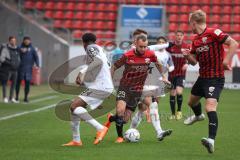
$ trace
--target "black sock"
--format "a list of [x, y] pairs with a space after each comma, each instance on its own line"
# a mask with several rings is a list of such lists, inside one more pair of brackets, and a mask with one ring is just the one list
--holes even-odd
[[111, 122], [116, 121], [116, 115], [112, 115], [111, 117], [110, 115], [109, 121]]
[[183, 96], [181, 95], [177, 95], [177, 103], [178, 107], [177, 111], [181, 111], [182, 104], [183, 98]]
[[123, 117], [116, 116], [116, 128], [118, 137], [123, 137], [123, 123], [124, 125]]
[[218, 119], [216, 111], [211, 111], [207, 113], [209, 120], [209, 138], [214, 139], [215, 139], [217, 133], [218, 125]]
[[24, 95], [24, 100], [28, 100], [28, 96], [30, 89], [30, 81], [25, 80], [25, 84]]
[[175, 96], [170, 96], [170, 104], [172, 115], [175, 115]]
[[201, 107], [201, 103], [199, 102], [200, 103], [196, 105], [191, 107], [193, 111], [196, 116], [200, 116], [202, 113]]

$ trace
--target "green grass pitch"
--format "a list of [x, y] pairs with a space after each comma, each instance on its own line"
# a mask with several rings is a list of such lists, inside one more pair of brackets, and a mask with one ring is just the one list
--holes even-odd
[[[71, 138], [71, 132], [69, 122], [65, 122], [57, 118], [54, 113], [54, 108], [48, 109], [40, 112], [36, 112], [5, 120], [0, 120], [0, 160], [114, 160], [135, 160], [144, 159], [151, 160], [155, 159], [170, 160], [200, 160], [204, 159], [219, 160], [236, 160], [240, 159], [239, 151], [240, 137], [240, 120], [239, 116], [240, 110], [240, 90], [223, 90], [218, 108], [219, 123], [219, 127], [214, 154], [208, 154], [206, 150], [199, 142], [202, 137], [207, 136], [208, 128], [208, 120], [203, 121], [190, 126], [185, 126], [182, 121], [170, 121], [166, 119], [166, 115], [171, 111], [168, 102], [168, 95], [164, 98], [160, 100], [159, 110], [162, 115], [162, 127], [165, 129], [169, 128], [173, 129], [173, 134], [165, 139], [161, 142], [157, 141], [155, 133], [151, 124], [144, 121], [138, 128], [141, 135], [141, 141], [138, 143], [131, 143], [115, 144], [116, 135], [114, 126], [113, 124], [103, 142], [96, 146], [92, 145], [95, 134], [95, 129], [81, 121], [81, 137], [84, 147], [61, 147], [61, 144], [68, 142]], [[22, 112], [32, 110], [56, 103], [72, 96], [58, 94], [49, 89], [46, 84], [41, 86], [32, 86], [31, 91], [30, 104], [6, 104], [0, 103], [0, 118]], [[187, 106], [187, 101], [190, 93], [190, 89], [185, 89], [184, 95], [183, 110], [185, 116], [189, 115], [189, 110]], [[106, 115], [97, 119], [103, 123], [106, 119]], [[124, 127], [125, 131], [129, 126], [129, 124]], [[53, 96], [50, 99], [45, 98]]]

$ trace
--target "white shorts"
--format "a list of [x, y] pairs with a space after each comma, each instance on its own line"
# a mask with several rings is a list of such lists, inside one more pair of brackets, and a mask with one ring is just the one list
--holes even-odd
[[146, 85], [143, 87], [143, 92], [142, 94], [144, 97], [148, 96], [161, 97], [164, 95], [165, 95], [164, 89], [161, 87], [153, 85]]
[[93, 110], [100, 106], [103, 102], [105, 98], [109, 97], [113, 91], [113, 89], [107, 89], [104, 91], [88, 88], [89, 89], [87, 89], [79, 95], [80, 98], [89, 105], [90, 110]]

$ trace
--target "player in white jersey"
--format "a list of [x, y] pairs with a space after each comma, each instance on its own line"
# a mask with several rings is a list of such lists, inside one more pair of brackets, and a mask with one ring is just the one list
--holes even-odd
[[90, 106], [90, 111], [95, 109], [102, 104], [103, 100], [109, 96], [110, 96], [114, 88], [112, 81], [109, 64], [106, 55], [101, 47], [95, 44], [96, 40], [96, 36], [91, 33], [85, 33], [82, 37], [84, 48], [87, 54], [85, 55], [86, 60], [86, 64], [82, 66], [80, 71], [76, 79], [76, 83], [80, 85], [83, 84], [88, 88], [74, 99], [70, 107], [71, 113], [71, 123], [73, 140], [66, 144], [63, 144], [63, 146], [82, 146], [82, 142], [80, 138], [80, 132], [79, 128], [80, 124], [80, 121], [84, 121], [88, 123], [93, 126], [97, 130], [96, 137], [93, 144], [97, 144], [103, 139], [107, 132], [108, 128], [104, 126], [97, 121], [90, 115], [86, 109], [87, 106]]
[[[163, 141], [164, 137], [169, 136], [172, 132], [172, 130], [162, 130], [160, 123], [160, 120], [158, 111], [158, 107], [157, 98], [163, 96], [163, 94], [165, 94], [162, 89], [158, 83], [153, 83], [157, 81], [155, 79], [154, 82], [149, 82], [145, 83], [144, 90], [146, 94], [146, 96], [141, 106], [146, 105], [146, 107], [150, 109], [149, 110], [151, 122], [156, 132], [158, 141]], [[165, 73], [170, 72], [174, 70], [174, 65], [170, 54], [164, 49], [159, 49], [161, 50], [155, 51], [155, 54], [160, 64], [162, 64], [163, 72]], [[131, 123], [130, 128], [137, 128], [141, 121], [144, 115], [144, 113], [145, 107], [140, 107], [139, 109], [134, 116]], [[158, 38], [157, 39], [157, 45], [155, 45], [155, 46], [167, 44], [167, 41], [165, 37], [160, 37]], [[162, 78], [160, 74], [159, 74], [158, 79], [160, 83], [162, 79]], [[150, 96], [148, 92], [148, 91], [153, 89], [154, 93], [150, 93]], [[157, 71], [156, 73], [153, 74], [157, 74]], [[154, 78], [149, 78], [152, 79]]]

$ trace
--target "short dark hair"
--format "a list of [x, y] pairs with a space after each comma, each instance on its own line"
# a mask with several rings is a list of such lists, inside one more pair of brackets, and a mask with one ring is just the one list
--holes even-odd
[[160, 41], [158, 40], [162, 39], [166, 42], [167, 42], [167, 38], [163, 36], [160, 36], [155, 40]]
[[180, 33], [182, 33], [184, 36], [184, 32], [182, 30], [178, 29], [175, 33], [175, 34]]
[[137, 35], [136, 41], [142, 40], [143, 42], [147, 41], [147, 37], [143, 35], [139, 35], [138, 37]]
[[144, 34], [148, 35], [147, 31], [146, 31], [142, 29], [137, 29], [133, 32], [133, 36], [139, 35], [143, 33]]
[[84, 43], [87, 43], [91, 42], [95, 43], [97, 38], [96, 39], [96, 35], [92, 33], [85, 33], [84, 35], [83, 33], [82, 40]]
[[9, 36], [8, 40], [11, 41], [12, 39], [16, 39], [16, 37], [14, 36]]

